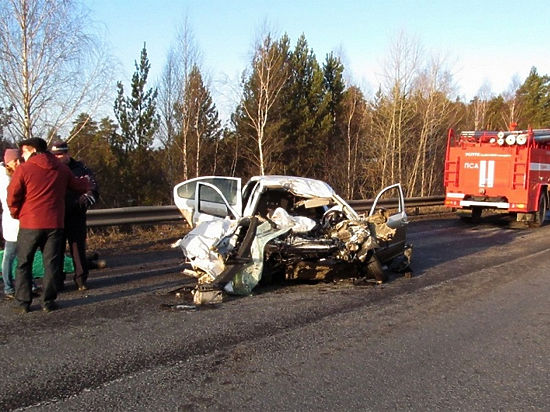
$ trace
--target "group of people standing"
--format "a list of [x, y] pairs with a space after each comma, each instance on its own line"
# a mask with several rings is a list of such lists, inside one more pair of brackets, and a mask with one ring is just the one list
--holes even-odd
[[[58, 292], [64, 288], [63, 265], [67, 241], [75, 269], [74, 282], [79, 290], [87, 290], [88, 265], [86, 258], [86, 210], [96, 202], [99, 196], [98, 189], [93, 173], [81, 162], [77, 161], [70, 156], [68, 144], [63, 141], [55, 141], [49, 150], [46, 141], [40, 138], [31, 138], [19, 142], [19, 149], [6, 149], [4, 156], [4, 170], [0, 170], [0, 199], [2, 203], [2, 226], [5, 244], [2, 268], [5, 297], [14, 299], [15, 303], [14, 309], [21, 313], [27, 313], [30, 309], [33, 296], [33, 280], [32, 267], [36, 252], [40, 249], [42, 253], [44, 272], [41, 297], [42, 309], [48, 312], [57, 308], [55, 301]], [[17, 263], [14, 283], [12, 267], [15, 256]]]

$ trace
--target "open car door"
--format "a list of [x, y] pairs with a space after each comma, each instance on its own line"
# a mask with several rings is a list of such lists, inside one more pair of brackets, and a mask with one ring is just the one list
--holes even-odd
[[378, 209], [384, 209], [389, 214], [387, 222], [388, 226], [396, 230], [394, 237], [390, 240], [380, 242], [380, 248], [376, 250], [377, 255], [381, 261], [388, 261], [397, 256], [403, 253], [406, 241], [406, 228], [408, 223], [408, 219], [405, 210], [404, 197], [401, 185], [396, 183], [381, 190], [376, 197], [369, 213], [371, 217]]
[[238, 218], [242, 213], [241, 179], [232, 177], [207, 176], [191, 179], [178, 184], [174, 187], [173, 192], [174, 202], [189, 225], [194, 227], [201, 221], [227, 217]]

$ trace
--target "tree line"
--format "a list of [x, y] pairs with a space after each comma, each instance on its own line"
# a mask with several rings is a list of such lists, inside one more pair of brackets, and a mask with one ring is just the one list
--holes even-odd
[[[34, 82], [50, 70], [36, 56], [28, 61], [30, 70], [22, 70], [13, 59], [32, 55], [32, 46], [47, 38], [32, 31], [36, 38], [27, 49], [20, 49], [26, 28], [24, 16], [40, 11], [5, 6], [31, 3], [53, 8], [61, 3], [67, 7], [73, 2], [9, 0], [0, 9], [3, 18], [13, 22], [13, 12], [19, 16], [17, 26], [6, 23], [0, 35], [0, 136], [3, 147], [33, 135], [41, 135], [49, 140], [58, 137], [68, 140], [74, 157], [84, 160], [96, 173], [101, 186], [101, 207], [171, 204], [173, 184], [200, 175], [225, 175], [245, 178], [260, 174], [279, 174], [303, 176], [325, 180], [345, 198], [369, 198], [385, 185], [401, 181], [408, 196], [424, 196], [441, 193], [447, 131], [450, 127], [460, 130], [507, 129], [509, 124], [517, 123], [519, 128], [550, 126], [550, 77], [538, 74], [535, 67], [523, 82], [513, 81], [509, 90], [496, 96], [482, 87], [477, 96], [467, 103], [457, 99], [452, 73], [444, 59], [426, 55], [419, 46], [402, 35], [392, 41], [384, 66], [384, 80], [372, 96], [367, 96], [358, 85], [345, 76], [346, 70], [340, 57], [331, 51], [320, 61], [302, 34], [293, 45], [288, 35], [277, 36], [266, 30], [256, 41], [250, 61], [240, 80], [238, 100], [227, 124], [222, 125], [209, 80], [201, 68], [198, 51], [187, 26], [182, 29], [169, 53], [160, 81], [153, 87], [149, 86], [150, 65], [145, 44], [135, 64], [135, 72], [128, 88], [118, 81], [113, 106], [113, 117], [95, 118], [92, 110], [81, 110], [83, 99], [75, 98], [70, 111], [64, 112], [62, 105], [47, 107], [44, 102], [88, 93], [73, 85], [74, 89], [45, 91], [48, 81], [45, 77], [39, 88]], [[85, 85], [100, 84], [93, 72], [81, 72]], [[64, 122], [72, 112], [71, 126], [62, 134]], [[78, 35], [88, 38], [77, 26], [73, 25]], [[106, 68], [96, 71], [105, 79]], [[62, 73], [66, 68], [59, 64], [55, 70]], [[27, 89], [11, 85], [26, 84]]]

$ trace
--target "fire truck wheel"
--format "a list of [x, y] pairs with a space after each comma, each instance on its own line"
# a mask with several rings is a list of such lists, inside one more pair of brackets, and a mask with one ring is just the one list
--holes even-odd
[[547, 208], [548, 210], [547, 202], [547, 198], [545, 194], [546, 193], [541, 193], [539, 200], [539, 208], [537, 212], [535, 212], [535, 218], [531, 226], [534, 227], [538, 227], [542, 226], [546, 218]]
[[471, 218], [473, 223], [478, 223], [481, 217], [482, 213], [482, 208], [480, 207], [473, 207], [472, 209]]

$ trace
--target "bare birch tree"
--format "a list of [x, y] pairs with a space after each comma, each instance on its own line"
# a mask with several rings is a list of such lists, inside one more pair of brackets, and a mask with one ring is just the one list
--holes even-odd
[[512, 79], [512, 80], [507, 91], [503, 93], [503, 97], [505, 101], [508, 110], [502, 114], [502, 119], [507, 128], [513, 125], [518, 123], [521, 112], [521, 110], [517, 93], [518, 90], [521, 86], [521, 82], [516, 74]]
[[390, 46], [389, 53], [384, 68], [384, 92], [388, 106], [388, 116], [379, 126], [379, 132], [384, 141], [382, 156], [382, 186], [386, 185], [389, 177], [390, 183], [403, 180], [403, 161], [405, 150], [405, 140], [409, 134], [410, 122], [414, 114], [409, 97], [416, 77], [418, 73], [419, 63], [422, 56], [421, 47], [415, 42], [409, 39], [401, 31]]
[[487, 113], [488, 103], [492, 96], [491, 87], [488, 82], [484, 82], [478, 91], [471, 104], [472, 106], [474, 118], [474, 130], [482, 130], [486, 128], [486, 119]]
[[174, 45], [169, 52], [167, 62], [164, 69], [161, 81], [159, 97], [162, 122], [160, 137], [169, 154], [176, 153], [172, 163], [176, 167], [170, 174], [173, 181], [181, 179], [185, 180], [189, 178], [188, 142], [191, 136], [193, 117], [189, 112], [189, 106], [185, 103], [190, 74], [193, 67], [199, 64], [200, 54], [196, 45], [192, 31], [186, 17], [183, 25], [178, 31]]
[[449, 118], [448, 116], [452, 106], [450, 99], [450, 94], [453, 90], [451, 73], [444, 66], [444, 59], [432, 58], [427, 67], [419, 76], [415, 87], [416, 91], [415, 101], [417, 113], [421, 123], [420, 131], [416, 134], [417, 146], [410, 148], [416, 151], [412, 165], [408, 170], [407, 196], [411, 196], [417, 193], [420, 197], [428, 194], [428, 184], [429, 161], [433, 156], [437, 156], [437, 151], [435, 152], [441, 136], [441, 130], [445, 128]]
[[276, 102], [279, 95], [289, 78], [287, 63], [287, 54], [279, 42], [273, 40], [272, 36], [268, 33], [256, 43], [251, 66], [251, 73], [245, 86], [242, 101], [242, 110], [245, 115], [244, 121], [251, 127], [255, 134], [253, 138], [256, 144], [257, 152], [255, 158], [260, 174], [264, 175], [268, 168], [270, 137], [266, 132], [270, 111]]
[[355, 194], [354, 190], [359, 177], [357, 172], [359, 149], [361, 139], [366, 133], [366, 119], [368, 115], [366, 107], [366, 102], [362, 93], [358, 87], [354, 86], [350, 86], [344, 95], [344, 99], [342, 103], [343, 111], [342, 115], [345, 121], [344, 126], [345, 130], [343, 134], [345, 138], [346, 144], [345, 175], [345, 195], [347, 199], [353, 199]]
[[178, 32], [175, 44], [169, 52], [168, 59], [162, 76], [160, 101], [162, 122], [161, 139], [168, 153], [172, 160], [169, 173], [171, 181], [185, 180], [193, 176], [199, 176], [201, 172], [202, 154], [202, 147], [204, 142], [218, 137], [220, 133], [220, 123], [218, 119], [218, 113], [212, 101], [207, 80], [201, 71], [199, 63], [200, 55], [190, 27], [186, 18], [183, 26]]
[[33, 136], [51, 137], [59, 133], [64, 126], [68, 126], [73, 117], [82, 110], [92, 114], [105, 102], [107, 92], [112, 86], [112, 64], [105, 52], [106, 48], [97, 37], [86, 30], [92, 27], [87, 13], [76, 0], [3, 0], [0, 5], [0, 105], [13, 108], [12, 121], [8, 127], [14, 139], [27, 138]]

